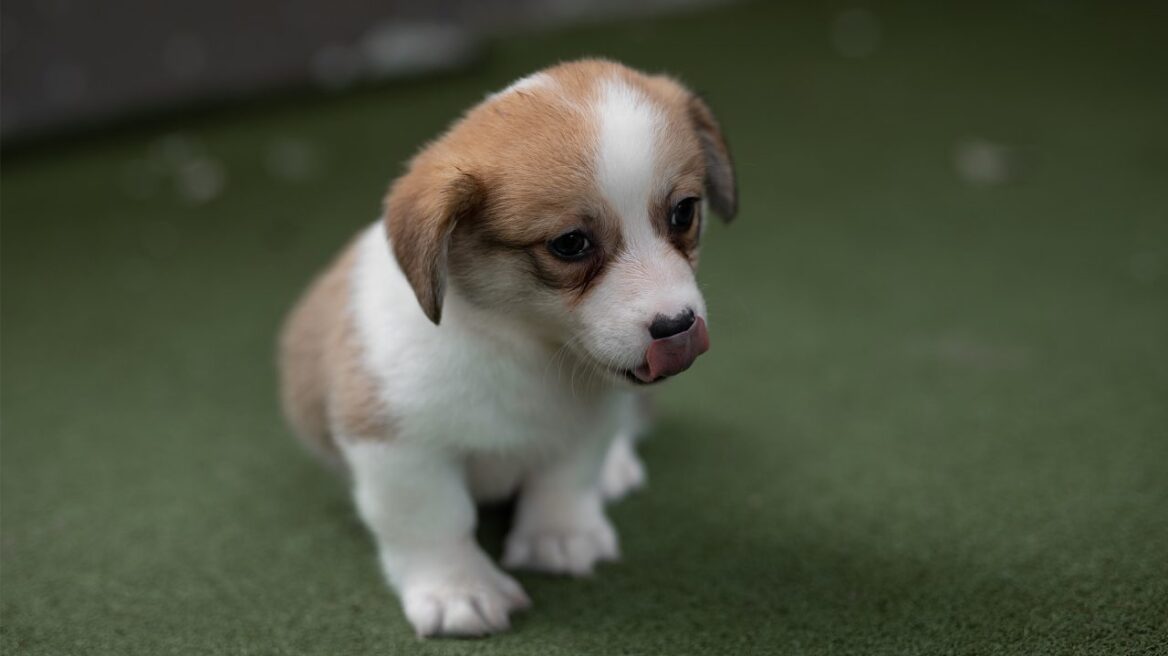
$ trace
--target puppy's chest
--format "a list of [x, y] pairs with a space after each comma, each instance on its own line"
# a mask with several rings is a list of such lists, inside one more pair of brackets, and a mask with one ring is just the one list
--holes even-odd
[[367, 370], [375, 377], [398, 438], [475, 450], [506, 451], [544, 448], [558, 441], [586, 437], [610, 430], [619, 392], [588, 384], [587, 373], [567, 359], [567, 353], [550, 352], [547, 347], [527, 340], [502, 323], [486, 319], [449, 294], [442, 324], [434, 327], [418, 310], [417, 302], [402, 273], [391, 263], [380, 226], [375, 226], [364, 236], [354, 277], [353, 307]]
[[387, 404], [396, 410], [401, 427], [419, 439], [435, 440], [472, 450], [536, 451], [552, 448], [557, 444], [614, 430], [619, 401], [617, 392], [591, 389], [581, 381], [573, 381], [568, 371], [559, 370], [553, 357], [533, 352], [519, 352], [465, 344], [437, 345], [424, 367], [388, 367], [393, 379], [389, 380]]

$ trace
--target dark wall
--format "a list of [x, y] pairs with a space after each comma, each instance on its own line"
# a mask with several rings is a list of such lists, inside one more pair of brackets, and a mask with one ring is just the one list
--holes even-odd
[[561, 0], [413, 0], [390, 2], [362, 0], [272, 0], [159, 2], [147, 0], [6, 0], [0, 10], [2, 65], [0, 132], [4, 137], [34, 135], [152, 110], [254, 95], [275, 89], [312, 85], [337, 90], [362, 81], [448, 69], [466, 64], [479, 52], [480, 36], [632, 13], [658, 12], [711, 3], [707, 0], [653, 0], [648, 2]]

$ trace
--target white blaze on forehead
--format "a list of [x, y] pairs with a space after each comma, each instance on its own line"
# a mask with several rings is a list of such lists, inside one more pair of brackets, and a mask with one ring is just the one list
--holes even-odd
[[657, 175], [657, 149], [660, 133], [664, 127], [664, 118], [660, 110], [640, 91], [618, 80], [610, 79], [602, 83], [597, 110], [599, 125], [599, 143], [597, 168], [600, 190], [620, 217], [625, 230], [625, 241], [653, 233], [647, 217], [650, 198], [655, 186]]
[[500, 91], [489, 95], [488, 98], [498, 97], [510, 93], [520, 91], [527, 91], [540, 88], [546, 88], [551, 87], [554, 83], [554, 79], [549, 75], [542, 72], [538, 72], [517, 80], [507, 87]]

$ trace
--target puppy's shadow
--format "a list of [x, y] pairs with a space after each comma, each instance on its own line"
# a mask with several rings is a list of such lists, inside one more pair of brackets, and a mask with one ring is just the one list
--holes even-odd
[[[971, 564], [958, 543], [940, 543], [930, 554], [897, 546], [905, 536], [866, 535], [860, 530], [833, 530], [830, 522], [807, 520], [809, 492], [792, 472], [807, 455], [793, 438], [786, 446], [773, 440], [790, 426], [776, 428], [775, 435], [755, 435], [697, 417], [662, 418], [640, 449], [649, 471], [650, 487], [615, 505], [611, 512], [622, 538], [623, 562], [598, 568], [596, 577], [583, 581], [520, 576], [539, 601], [533, 612], [519, 617], [517, 627], [539, 624], [542, 630], [575, 634], [583, 641], [600, 625], [623, 637], [681, 630], [688, 645], [717, 644], [727, 634], [835, 644], [825, 627], [860, 640], [874, 630], [887, 635], [917, 635], [952, 622], [975, 638], [979, 629], [962, 618], [962, 608], [971, 613], [1008, 606], [1007, 619], [1017, 607], [1017, 630], [1024, 630], [1028, 604], [1037, 602], [1029, 587], [1042, 582], [969, 575]], [[507, 527], [509, 507], [488, 512], [479, 536], [495, 549]], [[764, 439], [768, 443], [757, 451], [766, 463], [742, 468], [742, 450]], [[759, 486], [768, 486], [757, 502], [749, 499]], [[863, 651], [864, 645], [857, 643], [848, 648]]]
[[497, 561], [501, 558], [504, 540], [512, 523], [515, 511], [515, 498], [513, 497], [505, 501], [479, 506], [478, 525], [476, 531], [476, 537], [479, 543], [488, 554]]

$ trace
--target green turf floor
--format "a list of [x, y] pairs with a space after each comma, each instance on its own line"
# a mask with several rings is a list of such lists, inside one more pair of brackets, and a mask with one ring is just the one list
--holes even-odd
[[[831, 47], [832, 8], [745, 6], [705, 14], [565, 32], [496, 44], [485, 64], [470, 73], [326, 99], [312, 98], [186, 117], [19, 153], [3, 162], [2, 645], [4, 654], [750, 654], [1151, 654], [1168, 644], [1168, 37], [1165, 18], [1130, 3], [1031, 2], [1012, 9], [877, 6], [883, 38], [869, 58], [843, 58]], [[623, 540], [624, 561], [583, 582], [522, 575], [536, 605], [507, 635], [488, 640], [417, 643], [380, 578], [371, 546], [338, 483], [303, 455], [280, 422], [274, 401], [273, 338], [279, 318], [306, 280], [378, 207], [381, 190], [413, 149], [485, 92], [535, 68], [582, 54], [605, 54], [645, 68], [675, 71], [703, 91], [722, 116], [740, 166], [741, 218], [708, 232], [702, 273], [712, 315], [713, 350], [689, 373], [661, 391], [662, 418], [645, 447], [652, 486], [612, 511]], [[227, 187], [215, 201], [191, 205], [140, 170], [185, 145], [224, 163]], [[271, 144], [299, 143], [316, 153], [307, 180], [295, 183], [267, 173]], [[972, 184], [956, 172], [955, 157], [972, 158], [970, 175], [994, 177], [1006, 148], [1006, 184]], [[497, 552], [504, 519], [496, 512], [484, 522], [483, 539]]]

